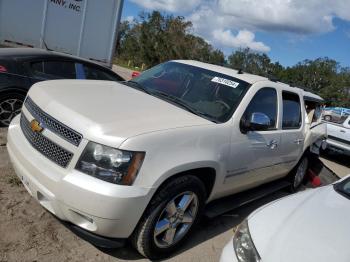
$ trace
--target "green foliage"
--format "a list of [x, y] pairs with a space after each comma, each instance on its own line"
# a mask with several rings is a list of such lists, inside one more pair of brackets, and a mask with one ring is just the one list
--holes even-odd
[[255, 53], [248, 49], [244, 49], [232, 53], [228, 58], [228, 66], [229, 66], [235, 69], [241, 69], [246, 72], [267, 77], [273, 76], [280, 80], [279, 81], [287, 83], [293, 86], [300, 87], [320, 95], [325, 99], [326, 104], [336, 106], [350, 107], [350, 70], [346, 68], [341, 68], [336, 61], [328, 58], [319, 58], [315, 60], [305, 60], [292, 67], [285, 68], [277, 62], [278, 63], [272, 63], [269, 57], [265, 54]]
[[161, 14], [160, 12], [155, 11], [151, 13], [143, 13], [131, 23], [126, 21], [121, 24], [117, 48], [117, 63], [125, 65], [130, 68], [137, 69], [145, 69], [166, 61], [176, 59], [191, 59], [214, 64], [225, 65], [235, 69], [241, 69], [246, 72], [267, 77], [273, 76], [283, 82], [312, 91], [320, 95], [324, 98], [327, 105], [350, 107], [350, 70], [347, 68], [341, 68], [337, 62], [326, 57], [313, 60], [305, 60], [292, 67], [285, 68], [277, 62], [273, 63], [267, 54], [253, 52], [249, 49], [241, 49], [234, 52], [230, 55], [226, 62], [223, 52], [214, 48], [202, 38], [191, 34], [192, 27], [192, 23], [184, 19], [184, 17]]
[[125, 61], [132, 61], [133, 66], [143, 67], [147, 68], [156, 65], [165, 61], [176, 59], [192, 59], [211, 63], [220, 64], [224, 64], [224, 55], [222, 51], [215, 49], [203, 39], [189, 33], [192, 27], [192, 22], [185, 21], [184, 17], [179, 16], [175, 17], [171, 15], [164, 15], [159, 12], [155, 11], [149, 14], [142, 13], [138, 19], [131, 23], [126, 21], [122, 23], [118, 41], [117, 56], [118, 60]]

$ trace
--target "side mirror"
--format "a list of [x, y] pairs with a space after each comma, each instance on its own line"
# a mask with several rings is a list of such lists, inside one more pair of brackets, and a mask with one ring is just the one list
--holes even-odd
[[243, 121], [241, 125], [241, 129], [243, 133], [247, 133], [249, 131], [264, 131], [268, 130], [271, 125], [271, 121], [269, 117], [266, 114], [258, 112], [256, 112], [251, 114], [250, 119]]

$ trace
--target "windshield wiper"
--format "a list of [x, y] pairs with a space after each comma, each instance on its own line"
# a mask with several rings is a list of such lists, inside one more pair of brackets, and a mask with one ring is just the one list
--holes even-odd
[[213, 119], [211, 115], [208, 114], [197, 110], [188, 105], [186, 102], [179, 98], [163, 92], [159, 91], [154, 91], [150, 94], [156, 95], [155, 96], [159, 95], [166, 98], [168, 100], [180, 106], [186, 110], [196, 115], [204, 118], [215, 123], [217, 123], [219, 122], [214, 119]]
[[148, 94], [153, 94], [149, 91], [143, 86], [139, 83], [135, 81], [131, 80], [127, 81], [124, 81], [123, 83], [133, 88], [135, 88], [144, 92]]

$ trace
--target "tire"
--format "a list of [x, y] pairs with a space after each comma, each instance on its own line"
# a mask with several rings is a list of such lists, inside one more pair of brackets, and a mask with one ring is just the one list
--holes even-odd
[[325, 117], [324, 115], [324, 120], [329, 122], [330, 120], [331, 122], [332, 118], [330, 115], [326, 115]]
[[14, 93], [10, 93], [0, 94], [0, 127], [8, 127], [13, 118], [21, 112], [21, 110], [25, 97], [25, 95], [18, 93], [12, 92]]
[[[196, 177], [190, 175], [173, 179], [163, 186], [159, 192], [154, 196], [140, 221], [131, 238], [132, 244], [140, 254], [150, 259], [160, 259], [168, 256], [179, 247], [190, 234], [194, 227], [198, 222], [203, 212], [206, 195], [205, 185]], [[184, 212], [181, 210], [180, 206], [188, 206], [183, 208]], [[156, 232], [156, 225], [159, 227]], [[183, 205], [180, 203], [187, 203]]]
[[293, 193], [298, 191], [304, 180], [308, 169], [309, 160], [307, 156], [303, 156], [296, 166], [291, 172], [289, 178], [290, 184], [291, 182], [290, 188], [290, 192], [292, 192]]

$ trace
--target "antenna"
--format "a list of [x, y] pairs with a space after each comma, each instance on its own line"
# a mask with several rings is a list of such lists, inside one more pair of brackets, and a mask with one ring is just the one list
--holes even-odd
[[242, 69], [243, 68], [239, 68], [237, 74], [243, 74], [244, 73]]
[[46, 50], [49, 51], [54, 51], [51, 49], [49, 49], [45, 41], [46, 40], [43, 40], [43, 44], [44, 44]]

